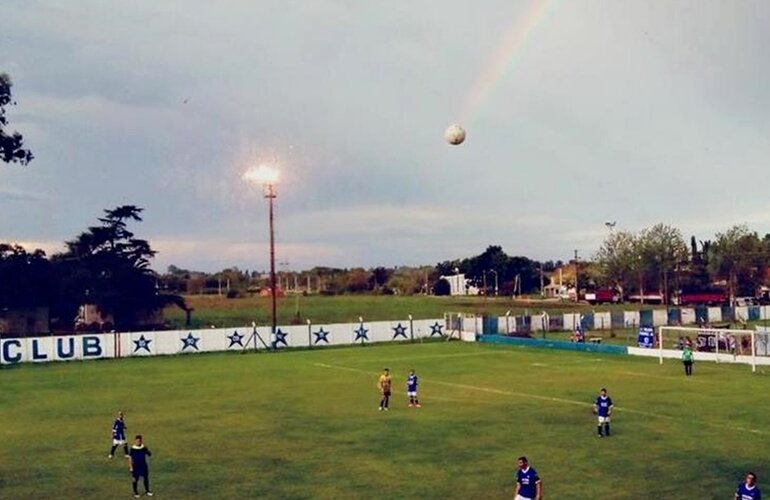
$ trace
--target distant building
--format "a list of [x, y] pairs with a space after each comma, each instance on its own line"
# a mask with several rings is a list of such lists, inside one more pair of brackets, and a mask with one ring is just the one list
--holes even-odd
[[464, 274], [454, 274], [452, 275], [448, 275], [440, 276], [440, 279], [446, 280], [450, 286], [450, 295], [454, 296], [461, 295], [479, 295], [479, 288], [469, 284]]
[[544, 286], [542, 291], [542, 295], [547, 298], [574, 299], [574, 265], [570, 266], [560, 267], [548, 274], [549, 284]]

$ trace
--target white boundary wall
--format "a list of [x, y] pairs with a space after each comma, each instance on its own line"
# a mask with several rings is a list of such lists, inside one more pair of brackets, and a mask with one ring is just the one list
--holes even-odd
[[[251, 338], [255, 328], [251, 326], [196, 330], [150, 331], [0, 339], [0, 364], [6, 365], [29, 362], [42, 362], [184, 354], [221, 351], [235, 351], [265, 347], [256, 337]], [[339, 324], [312, 324], [277, 327], [277, 338], [271, 338], [270, 327], [262, 326], [256, 327], [256, 331], [264, 342], [279, 349], [290, 347], [320, 347], [330, 345], [346, 345], [379, 342], [405, 341], [443, 336], [449, 333], [443, 319], [366, 322]], [[475, 332], [461, 332], [460, 338], [467, 341], [475, 341]]]

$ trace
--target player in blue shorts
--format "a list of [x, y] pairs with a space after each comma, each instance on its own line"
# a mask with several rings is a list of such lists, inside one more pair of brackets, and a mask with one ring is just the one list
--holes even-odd
[[418, 378], [413, 369], [411, 369], [407, 378], [407, 393], [409, 400], [409, 407], [421, 407], [417, 396]]
[[518, 458], [518, 465], [517, 478], [515, 492], [515, 500], [542, 500], [542, 483], [535, 469], [529, 466], [527, 457], [523, 456]]
[[756, 474], [752, 472], [747, 472], [744, 483], [739, 484], [735, 493], [735, 500], [761, 500], [761, 493], [759, 489], [756, 485]]
[[124, 415], [122, 411], [118, 411], [112, 429], [112, 446], [108, 458], [113, 459], [114, 453], [118, 446], [122, 445], [124, 450], [124, 456], [128, 458], [129, 454], [125, 432], [127, 428], [125, 424]]
[[599, 395], [596, 399], [594, 406], [594, 411], [598, 416], [597, 432], [599, 437], [603, 437], [602, 426], [604, 429], [604, 435], [610, 436], [610, 422], [613, 406], [613, 401], [607, 394], [606, 388], [602, 388]]

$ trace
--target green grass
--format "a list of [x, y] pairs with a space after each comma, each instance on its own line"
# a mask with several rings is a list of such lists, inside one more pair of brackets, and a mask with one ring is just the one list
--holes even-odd
[[[296, 295], [277, 298], [278, 324], [288, 325], [296, 318], [298, 309], [302, 324], [306, 318], [318, 323], [338, 323], [357, 322], [359, 315], [369, 321], [389, 320], [405, 318], [410, 314], [416, 319], [442, 318], [446, 312], [456, 312], [504, 316], [509, 309], [514, 315], [537, 314], [545, 310], [552, 314], [568, 312], [587, 311], [632, 310], [640, 305], [608, 305], [594, 306], [564, 302], [514, 300], [504, 297], [481, 297], [475, 296], [443, 297], [416, 295], [410, 296], [356, 295], [326, 296], [315, 295], [305, 296]], [[213, 326], [226, 327], [249, 325], [253, 320], [264, 325], [270, 323], [271, 301], [270, 297], [256, 297], [229, 299], [222, 297], [206, 295], [185, 296], [189, 306], [193, 307], [192, 328]], [[180, 328], [184, 326], [185, 314], [175, 306], [165, 309], [165, 316], [170, 323]]]
[[[142, 432], [152, 453], [151, 470], [156, 498], [183, 499], [244, 498], [511, 498], [516, 458], [525, 453], [543, 478], [547, 499], [729, 498], [745, 470], [754, 469], [761, 479], [770, 473], [766, 456], [770, 445], [766, 399], [770, 384], [767, 373], [752, 374], [748, 367], [697, 363], [693, 378], [685, 378], [678, 363], [639, 358], [461, 343], [434, 342], [256, 354], [231, 353], [18, 366], [1, 370], [0, 415], [0, 498], [131, 498], [127, 468], [122, 459], [107, 460], [112, 418], [117, 409], [125, 410], [129, 433]], [[591, 404], [601, 386], [607, 386], [617, 405], [611, 438], [597, 439]], [[376, 378], [384, 365], [393, 370], [396, 392], [390, 413], [377, 412]], [[414, 367], [422, 378], [423, 409], [406, 409], [403, 387], [407, 370]]]

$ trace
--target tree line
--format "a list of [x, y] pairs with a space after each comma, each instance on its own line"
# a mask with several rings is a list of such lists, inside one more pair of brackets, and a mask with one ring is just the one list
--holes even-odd
[[634, 292], [656, 292], [667, 302], [678, 293], [701, 292], [720, 290], [732, 298], [743, 296], [756, 297], [760, 287], [765, 284], [770, 254], [770, 233], [761, 237], [745, 225], [734, 225], [724, 232], [717, 233], [713, 240], [698, 240], [692, 235], [688, 246], [679, 229], [662, 223], [635, 232], [627, 231], [610, 232], [595, 256], [596, 268], [590, 277], [596, 285], [614, 287], [625, 293]]
[[[343, 268], [319, 266], [299, 271], [279, 270], [277, 279], [279, 291], [283, 293], [309, 293], [327, 295], [354, 294], [407, 295], [418, 294], [449, 295], [449, 282], [441, 277], [463, 273], [469, 285], [491, 294], [508, 295], [515, 293], [532, 293], [538, 291], [547, 273], [562, 265], [561, 261], [542, 263], [522, 256], [510, 257], [497, 244], [489, 247], [481, 254], [476, 256], [441, 262], [435, 265], [386, 267], [382, 266]], [[213, 273], [197, 272], [172, 265], [160, 277], [160, 283], [164, 290], [178, 294], [218, 294], [237, 297], [269, 290], [269, 277], [265, 272], [244, 270], [232, 267]]]
[[0, 244], [0, 308], [4, 310], [22, 310], [43, 307], [48, 309], [52, 330], [72, 331], [82, 313], [81, 307], [87, 304], [95, 306], [103, 317], [111, 319], [99, 328], [131, 329], [138, 325], [146, 326], [153, 314], [171, 303], [187, 309], [181, 296], [162, 292], [158, 288], [158, 275], [149, 267], [155, 252], [147, 241], [136, 237], [127, 224], [141, 221], [142, 209], [129, 204], [109, 210], [98, 220], [99, 224], [92, 226], [65, 244], [67, 249], [48, 258], [42, 250], [28, 251], [18, 245], [6, 243]]

